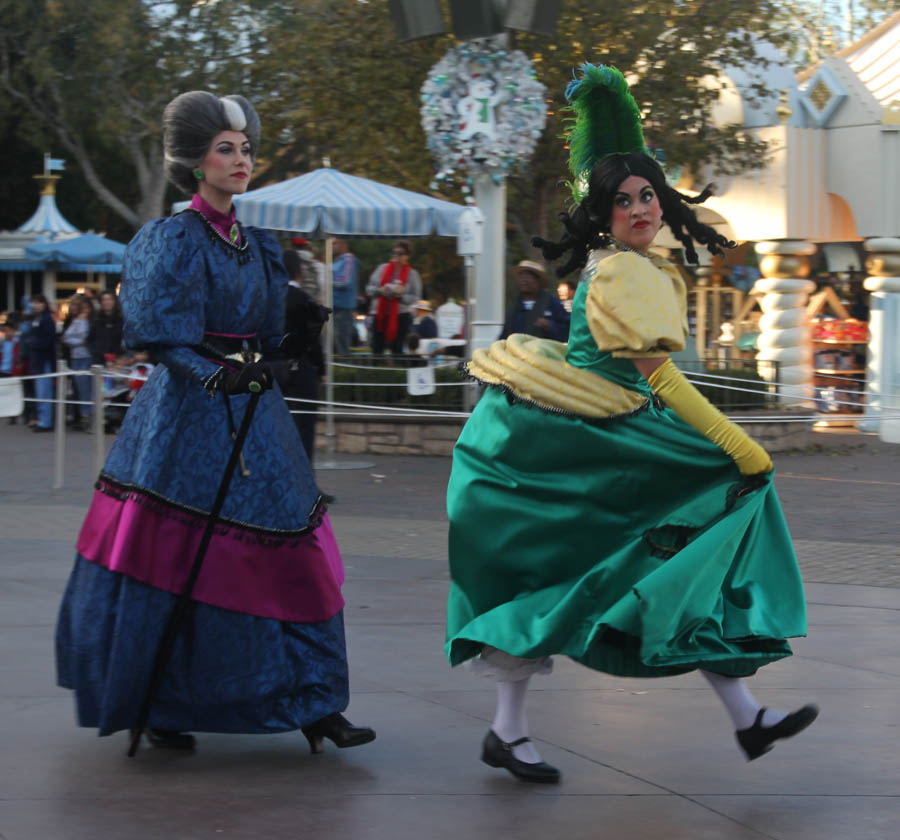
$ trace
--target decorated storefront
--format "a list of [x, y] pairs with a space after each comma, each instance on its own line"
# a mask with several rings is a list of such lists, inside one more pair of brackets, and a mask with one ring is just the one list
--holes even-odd
[[738, 352], [743, 334], [756, 333], [753, 352], [760, 362], [775, 362], [777, 385], [784, 402], [815, 407], [827, 425], [836, 419], [900, 442], [898, 395], [900, 382], [900, 136], [900, 12], [850, 46], [796, 77], [773, 49], [763, 80], [768, 89], [779, 92], [766, 101], [754, 102], [745, 94], [753, 80], [743, 69], [726, 68], [722, 76], [726, 88], [713, 118], [742, 125], [770, 146], [768, 167], [742, 176], [723, 177], [710, 172], [682, 173], [679, 188], [689, 192], [714, 180], [717, 194], [703, 205], [704, 219], [738, 242], [750, 243], [755, 253], [747, 261], [759, 275], [751, 287], [738, 288], [748, 275], [744, 265], [711, 264], [701, 269], [694, 300], [699, 354], [704, 359], [723, 351]]

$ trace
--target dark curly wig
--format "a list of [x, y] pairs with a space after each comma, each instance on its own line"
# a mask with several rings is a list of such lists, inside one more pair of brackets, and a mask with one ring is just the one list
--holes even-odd
[[695, 212], [687, 205], [702, 203], [712, 194], [709, 186], [697, 197], [685, 196], [668, 185], [661, 167], [653, 158], [641, 152], [614, 154], [604, 158], [595, 165], [590, 175], [588, 192], [573, 212], [559, 214], [566, 231], [558, 243], [534, 237], [531, 244], [540, 249], [545, 259], [552, 262], [571, 250], [569, 261], [555, 270], [558, 277], [563, 277], [584, 267], [592, 250], [610, 247], [613, 241], [608, 233], [615, 195], [621, 183], [631, 175], [645, 178], [656, 191], [662, 210], [662, 220], [669, 226], [674, 236], [684, 245], [687, 262], [695, 264], [699, 261], [693, 242], [705, 245], [712, 254], [723, 254], [723, 248], [733, 248], [735, 244], [698, 220]]

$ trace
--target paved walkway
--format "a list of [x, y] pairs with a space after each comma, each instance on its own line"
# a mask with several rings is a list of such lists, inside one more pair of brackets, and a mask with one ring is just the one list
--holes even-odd
[[378, 729], [378, 740], [368, 747], [310, 757], [301, 736], [201, 736], [198, 753], [183, 757], [144, 749], [135, 760], [125, 759], [125, 737], [100, 738], [74, 725], [71, 696], [54, 685], [52, 638], [55, 615], [72, 559], [73, 542], [91, 494], [92, 437], [71, 436], [65, 488], [52, 491], [52, 437], [2, 425], [0, 429], [0, 630], [4, 642], [0, 654], [0, 840], [287, 838], [385, 840], [412, 838], [569, 838], [757, 840], [884, 840], [897, 836], [900, 814], [900, 450], [871, 438], [847, 439], [847, 449], [829, 440], [830, 451], [776, 456], [777, 483], [807, 582], [810, 637], [796, 641], [794, 657], [761, 670], [752, 686], [763, 702], [788, 709], [813, 699], [823, 707], [820, 719], [804, 736], [749, 764], [739, 755], [725, 714], [697, 674], [659, 681], [614, 679], [558, 658], [553, 676], [535, 680], [530, 705], [533, 733], [546, 759], [564, 770], [559, 787], [535, 789], [478, 762], [479, 745], [492, 713], [493, 687], [462, 670], [450, 671], [442, 654], [444, 603], [447, 585], [443, 495], [449, 468], [448, 459], [353, 456], [373, 464], [365, 469], [319, 471], [320, 485], [339, 498], [331, 513], [348, 570], [346, 614], [353, 694], [348, 716]]

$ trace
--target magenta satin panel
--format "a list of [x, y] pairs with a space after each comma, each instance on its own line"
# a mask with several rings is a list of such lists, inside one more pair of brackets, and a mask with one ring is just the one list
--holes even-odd
[[[326, 513], [319, 528], [300, 536], [270, 536], [225, 523], [216, 528], [193, 591], [193, 600], [248, 614], [291, 622], [315, 622], [330, 619], [344, 607], [340, 589], [345, 576], [340, 553]], [[77, 550], [82, 556], [109, 569], [173, 593], [182, 592], [202, 536], [205, 518], [182, 510], [172, 511], [131, 498], [120, 500], [97, 491], [79, 535]]]

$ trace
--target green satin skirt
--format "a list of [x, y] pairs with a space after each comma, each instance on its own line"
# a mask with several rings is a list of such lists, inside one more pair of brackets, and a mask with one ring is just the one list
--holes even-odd
[[448, 490], [450, 587], [446, 651], [452, 666], [478, 655], [485, 644], [523, 658], [563, 654], [595, 670], [622, 676], [667, 676], [701, 668], [730, 676], [747, 676], [764, 664], [791, 655], [786, 638], [806, 634], [805, 600], [798, 565], [771, 477], [745, 479], [723, 451], [667, 410], [651, 406], [633, 415], [593, 423], [512, 401], [499, 388], [487, 388], [456, 444]]

